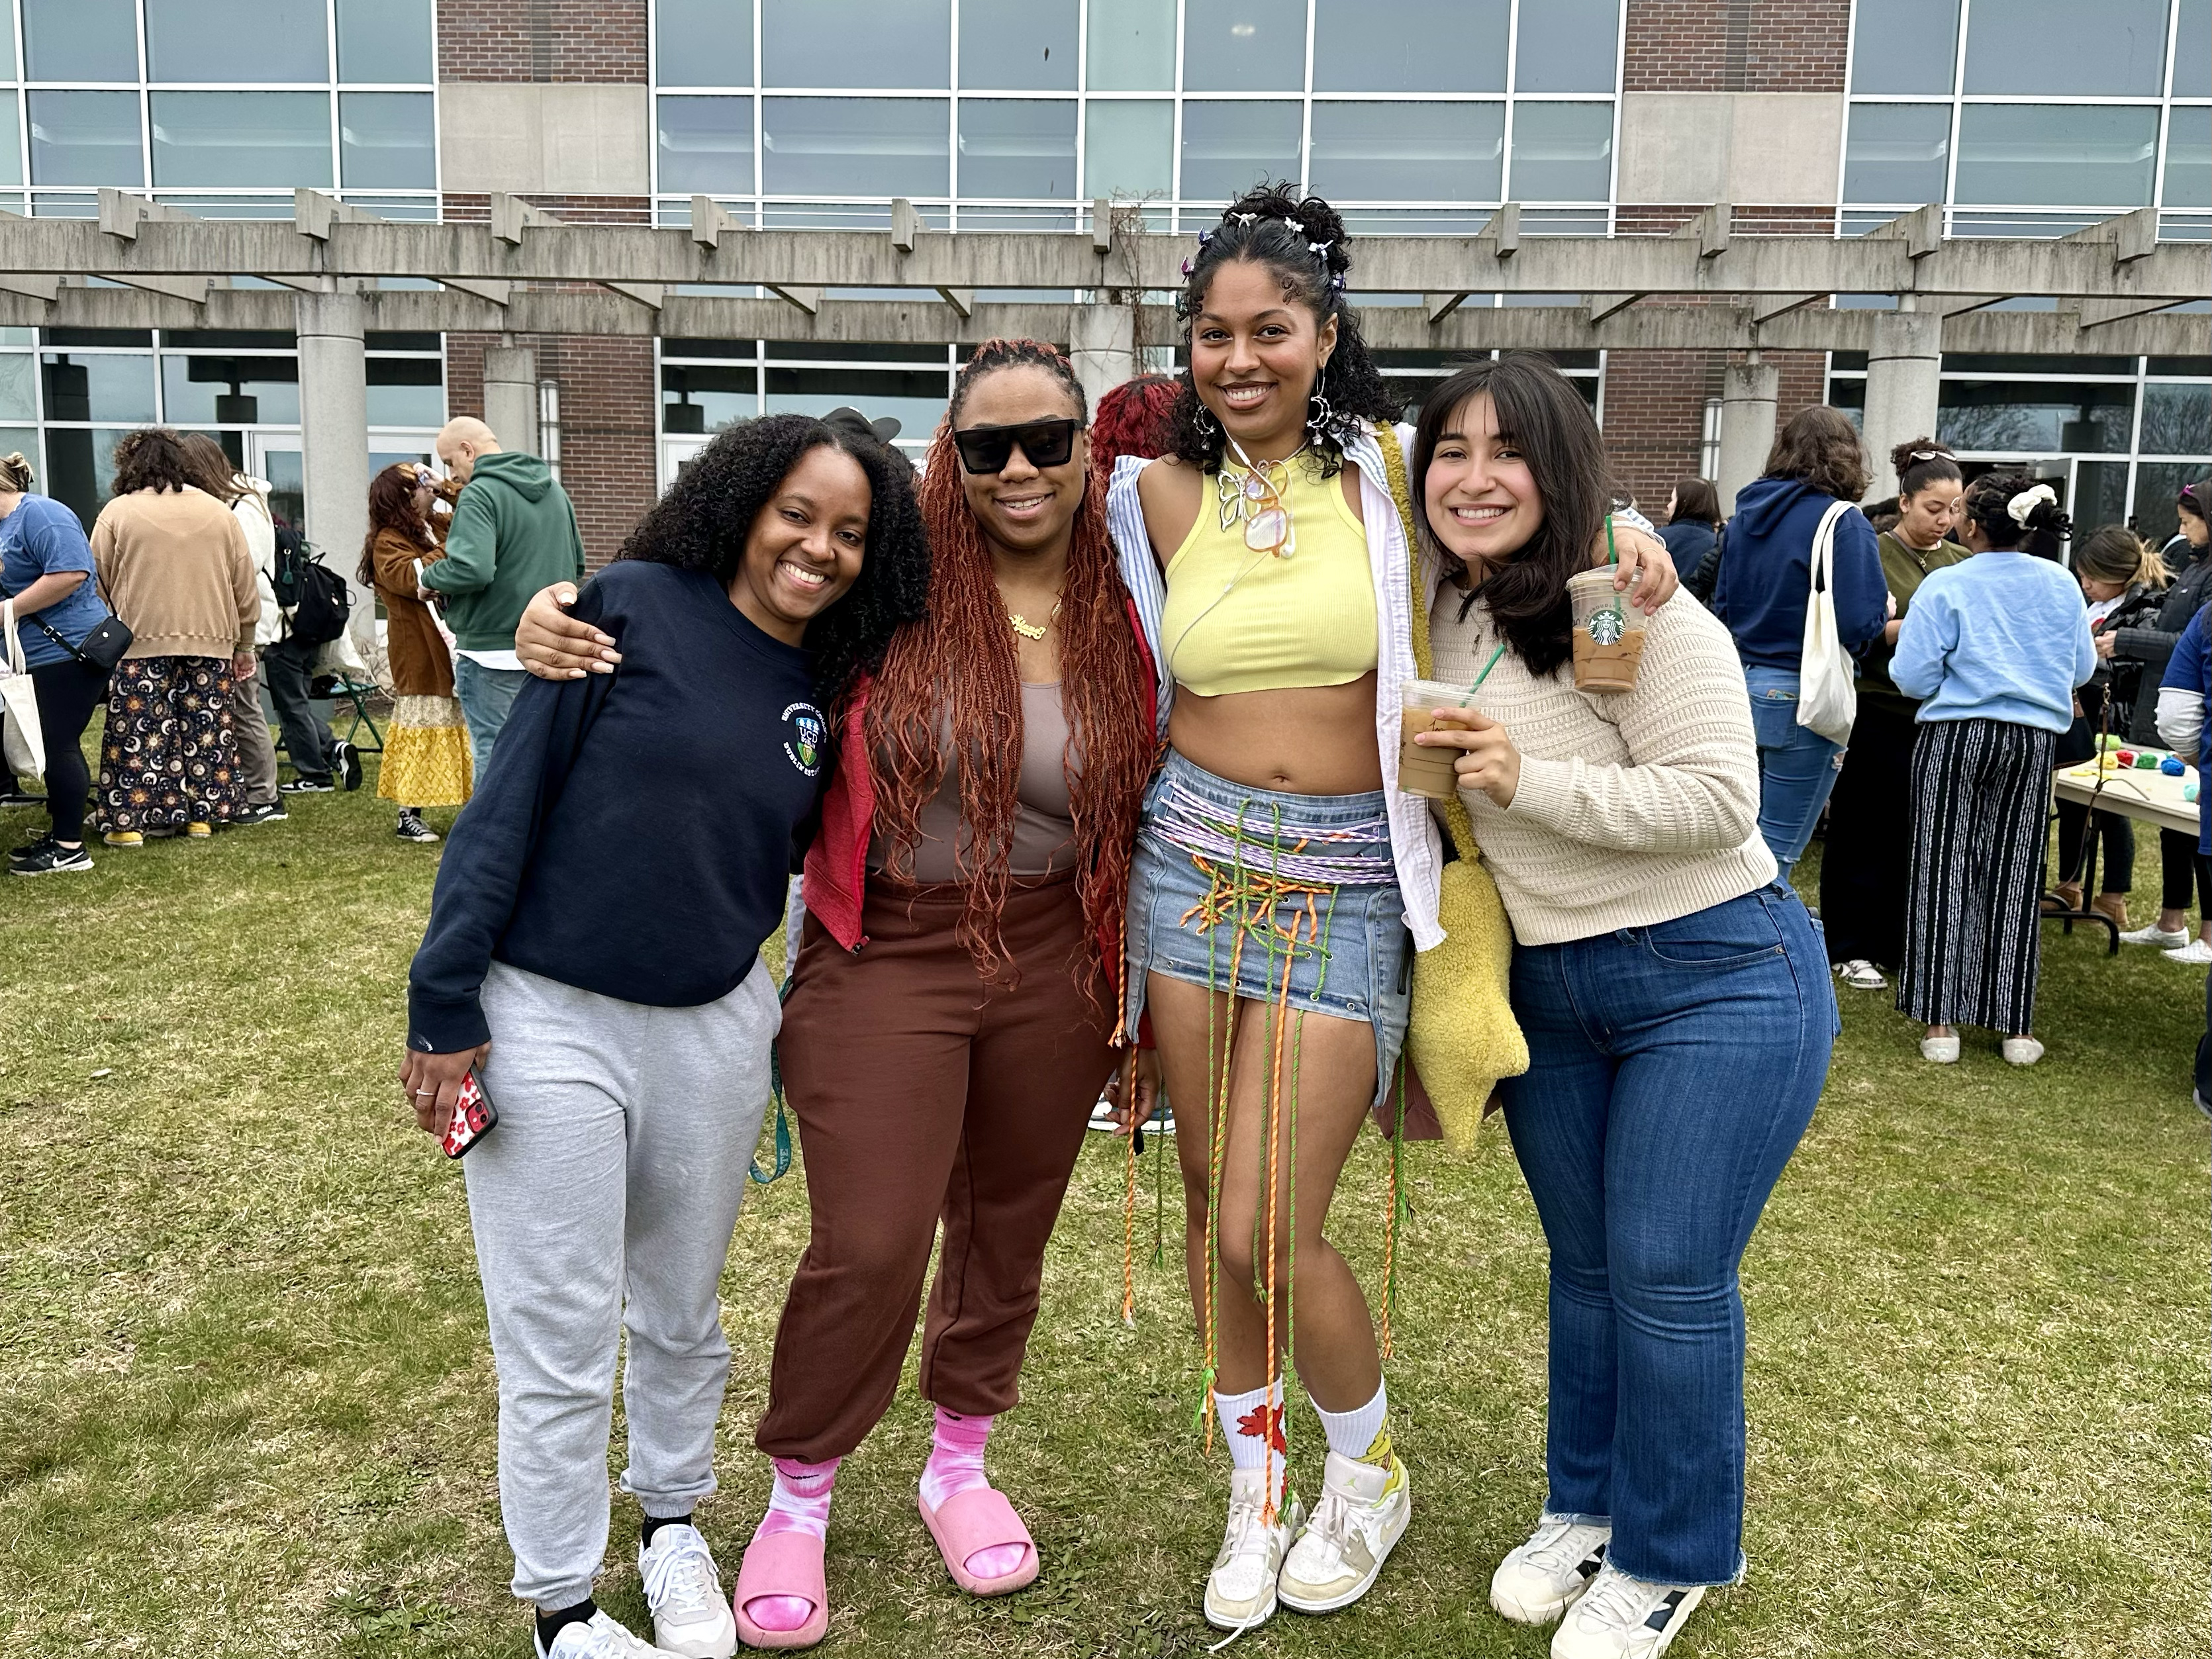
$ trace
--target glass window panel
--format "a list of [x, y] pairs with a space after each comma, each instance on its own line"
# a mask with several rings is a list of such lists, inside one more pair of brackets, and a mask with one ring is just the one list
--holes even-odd
[[128, 428], [68, 429], [48, 428], [45, 435], [48, 467], [45, 491], [70, 507], [89, 531], [111, 494], [114, 473], [113, 453], [116, 443], [127, 434]]
[[1190, 100], [1183, 108], [1180, 195], [1184, 201], [1229, 203], [1261, 181], [1298, 178], [1301, 110], [1297, 103], [1268, 101], [1236, 102]]
[[943, 100], [899, 99], [772, 98], [765, 100], [763, 143], [763, 188], [770, 195], [940, 197], [949, 194], [948, 109]]
[[1998, 204], [2041, 206], [2133, 207], [2150, 203], [2158, 111], [2148, 106], [2042, 105], [1967, 105], [1961, 108], [1955, 196], [1958, 204]]
[[1958, 450], [2006, 453], [2127, 453], [2133, 408], [2133, 386], [2127, 385], [2025, 383], [2015, 380], [1960, 380], [1946, 378], [1941, 386], [1937, 436]]
[[248, 358], [164, 355], [161, 364], [165, 419], [171, 423], [246, 425], [258, 423], [295, 424], [300, 421], [297, 358]]
[[950, 0], [763, 0], [762, 70], [764, 84], [791, 87], [939, 88], [950, 85]]
[[1523, 3], [1520, 9], [1514, 88], [1522, 92], [1610, 92], [1615, 89], [1619, 9], [1617, 0], [1542, 0], [1537, 4]]
[[76, 422], [100, 421], [142, 422], [155, 419], [153, 358], [150, 354], [90, 354], [47, 353], [41, 361], [46, 418], [51, 421]]
[[13, 81], [17, 78], [15, 63], [14, 33], [12, 27], [0, 27], [0, 80]]
[[342, 80], [355, 82], [429, 83], [433, 79], [433, 35], [432, 0], [337, 0], [339, 75]]
[[1070, 198], [1076, 191], [1076, 103], [1071, 100], [963, 100], [958, 104], [959, 193], [964, 198]]
[[158, 92], [149, 96], [155, 185], [329, 187], [332, 181], [328, 93]]
[[1465, 92], [1505, 90], [1510, 0], [1316, 0], [1313, 82], [1316, 91]]
[[21, 12], [28, 79], [63, 81], [136, 82], [139, 76], [134, 0], [22, 0]]
[[144, 0], [149, 80], [160, 82], [328, 82], [329, 70], [324, 0]]
[[657, 9], [656, 64], [659, 85], [750, 87], [753, 85], [754, 13], [751, 0], [659, 0]]
[[1092, 90], [1167, 91], [1174, 90], [1176, 0], [1113, 0], [1113, 3], [1092, 4], [1088, 17], [1087, 87]]
[[32, 179], [34, 184], [88, 185], [142, 185], [143, 182], [140, 139], [138, 94], [134, 92], [79, 91], [31, 91], [27, 94]]
[[1305, 0], [1185, 0], [1183, 84], [1186, 90], [1300, 91], [1305, 87]]
[[1852, 41], [1851, 90], [1858, 93], [1951, 94], [1955, 76], [1959, 0], [1856, 0]]
[[[26, 182], [21, 176], [20, 136], [17, 103], [11, 88], [0, 88], [0, 184], [20, 185]], [[21, 214], [22, 210], [20, 198], [14, 198], [9, 210]]]
[[1312, 191], [1332, 199], [1498, 201], [1502, 185], [1504, 103], [1445, 102], [1316, 103], [1312, 109], [1310, 181]]
[[959, 82], [963, 88], [1073, 90], [1077, 85], [1079, 21], [1077, 0], [962, 0], [959, 25]]
[[2212, 453], [2212, 385], [2147, 384], [2138, 453], [2189, 455]]
[[751, 368], [665, 364], [662, 369], [662, 430], [672, 434], [715, 432], [734, 421], [750, 418], [758, 412], [757, 370]]
[[754, 100], [750, 97], [719, 96], [662, 97], [657, 100], [656, 140], [659, 190], [672, 193], [750, 194], [754, 188]]
[[2212, 95], [2212, 0], [2179, 0], [2171, 92], [2176, 97], [2202, 97]]
[[434, 94], [427, 93], [343, 93], [338, 96], [343, 179], [347, 188], [434, 188], [436, 167]]
[[436, 359], [418, 358], [381, 359], [371, 356], [366, 362], [368, 424], [375, 428], [409, 427], [432, 428], [441, 427], [446, 419], [442, 362]]
[[2162, 202], [2168, 208], [2212, 208], [2212, 106], [2174, 106], [2169, 111]]
[[799, 412], [822, 414], [842, 404], [858, 407], [871, 418], [895, 417], [901, 422], [902, 437], [927, 441], [943, 416], [948, 400], [946, 370], [768, 368], [765, 413]]
[[9, 354], [0, 356], [0, 421], [35, 421], [36, 414], [33, 378], [33, 358], [27, 354]]
[[1610, 103], [1521, 103], [1516, 106], [1510, 190], [1515, 198], [1522, 201], [1605, 201], [1610, 193], [1613, 106]]
[[2094, 6], [2079, 0], [1978, 0], [1969, 16], [1963, 91], [1967, 94], [2156, 95], [2162, 88], [2169, 0], [2100, 0]]
[[2084, 461], [2078, 464], [2074, 498], [2068, 509], [2075, 522], [2077, 538], [2100, 526], [2124, 523], [2127, 514], [2129, 465], [2124, 461], [2093, 462]]
[[1082, 193], [1088, 198], [1118, 196], [1125, 198], [1167, 198], [1172, 191], [1173, 110], [1168, 100], [1092, 100], [1086, 105], [1085, 177]]
[[1855, 104], [1850, 106], [1844, 178], [1844, 198], [1846, 202], [1925, 204], [1943, 201], [1946, 191], [1951, 115], [1950, 105]]

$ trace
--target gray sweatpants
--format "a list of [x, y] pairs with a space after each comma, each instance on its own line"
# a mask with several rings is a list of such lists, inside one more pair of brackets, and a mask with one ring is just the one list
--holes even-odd
[[482, 1077], [499, 1122], [463, 1164], [499, 1382], [498, 1472], [503, 1522], [515, 1559], [513, 1593], [550, 1610], [588, 1597], [606, 1549], [610, 1504], [605, 1469], [618, 1336], [629, 1333], [623, 1386], [629, 1456], [621, 1483], [649, 1515], [681, 1516], [715, 1488], [712, 1449], [732, 1355], [720, 1326], [717, 1290], [770, 1091], [769, 1053], [781, 1016], [775, 986], [762, 965], [719, 1002], [685, 1009], [616, 1001], [495, 962], [482, 992], [493, 1043]]

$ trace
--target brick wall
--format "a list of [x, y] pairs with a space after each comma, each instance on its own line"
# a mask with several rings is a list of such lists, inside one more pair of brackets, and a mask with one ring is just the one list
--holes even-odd
[[1642, 511], [1661, 523], [1669, 490], [1677, 480], [1698, 475], [1705, 402], [1722, 392], [1722, 355], [1702, 351], [1645, 350], [1607, 354], [1602, 422], [1606, 447], [1619, 482], [1634, 495]]
[[1850, 16], [1849, 0], [1630, 0], [1624, 52], [1624, 88], [1630, 91], [1834, 92], [1843, 89]]
[[436, 9], [441, 78], [453, 81], [643, 82], [647, 76], [647, 11], [646, 0], [448, 0]]

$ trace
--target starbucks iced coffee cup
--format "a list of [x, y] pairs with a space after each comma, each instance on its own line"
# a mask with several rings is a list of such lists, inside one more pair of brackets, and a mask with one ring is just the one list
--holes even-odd
[[1441, 728], [1433, 717], [1435, 708], [1459, 707], [1470, 696], [1467, 687], [1415, 679], [1404, 684], [1401, 696], [1401, 738], [1397, 786], [1407, 793], [1437, 799], [1449, 799], [1457, 793], [1454, 763], [1462, 751], [1454, 746], [1419, 744], [1413, 740], [1417, 733]]
[[1573, 618], [1572, 647], [1576, 686], [1580, 690], [1609, 692], [1626, 691], [1636, 684], [1648, 617], [1613, 586], [1617, 567], [1609, 565], [1577, 573], [1567, 583]]

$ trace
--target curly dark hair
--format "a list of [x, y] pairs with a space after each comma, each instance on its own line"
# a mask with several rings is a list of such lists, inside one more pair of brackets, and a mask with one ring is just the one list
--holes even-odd
[[203, 469], [186, 451], [181, 435], [169, 428], [150, 427], [128, 432], [115, 444], [112, 494], [118, 497], [143, 489], [173, 490], [198, 484]]
[[2038, 501], [2028, 511], [2024, 525], [2011, 516], [2010, 502], [2034, 488], [2039, 481], [2021, 471], [2002, 471], [1985, 474], [1973, 480], [1966, 488], [1962, 503], [1965, 518], [1980, 526], [1990, 548], [1997, 550], [2017, 549], [2044, 558], [2057, 559], [2060, 550], [2058, 544], [2073, 537], [2071, 518], [2053, 501]]
[[[1388, 391], [1360, 332], [1356, 314], [1346, 299], [1342, 278], [1352, 264], [1341, 217], [1319, 197], [1297, 198], [1287, 182], [1260, 185], [1226, 209], [1217, 228], [1202, 235], [1198, 253], [1187, 267], [1186, 287], [1176, 301], [1188, 342], [1191, 323], [1202, 309], [1213, 275], [1230, 260], [1244, 260], [1266, 265], [1277, 277], [1285, 297], [1304, 304], [1322, 327], [1336, 319], [1337, 344], [1316, 386], [1332, 410], [1332, 422], [1314, 444], [1321, 477], [1334, 477], [1343, 463], [1342, 441], [1356, 417], [1395, 422], [1404, 403]], [[1179, 378], [1178, 395], [1172, 413], [1173, 454], [1207, 472], [1218, 471], [1225, 449], [1225, 433], [1198, 397], [1191, 369], [1186, 366]]]
[[1960, 481], [1962, 475], [1953, 450], [1933, 437], [1922, 436], [1895, 446], [1891, 452], [1891, 465], [1899, 480], [1898, 498], [1913, 495], [1936, 483]]
[[1782, 428], [1767, 456], [1762, 477], [1802, 481], [1814, 489], [1844, 501], [1857, 503], [1872, 480], [1858, 430], [1841, 410], [1824, 404], [1813, 404], [1799, 410]]
[[735, 578], [753, 522], [799, 459], [817, 446], [830, 445], [851, 456], [868, 477], [872, 500], [862, 569], [852, 588], [809, 623], [805, 643], [815, 654], [815, 685], [825, 707], [838, 708], [857, 677], [877, 671], [896, 629], [926, 615], [931, 559], [912, 485], [911, 470], [872, 436], [805, 415], [779, 413], [726, 427], [694, 459], [625, 540], [617, 556], [708, 572], [726, 586]]
[[415, 508], [414, 498], [419, 482], [415, 463], [401, 462], [387, 465], [372, 477], [368, 495], [368, 526], [356, 571], [357, 579], [364, 587], [376, 587], [374, 546], [380, 532], [389, 531], [425, 548], [423, 520]]

